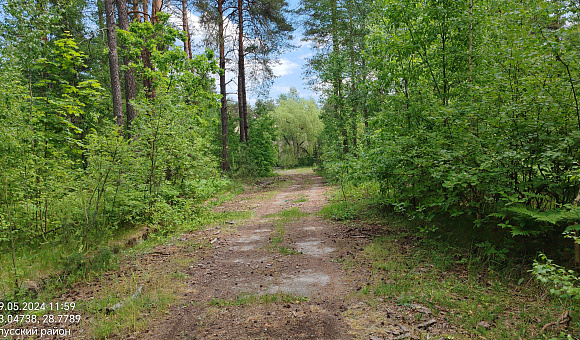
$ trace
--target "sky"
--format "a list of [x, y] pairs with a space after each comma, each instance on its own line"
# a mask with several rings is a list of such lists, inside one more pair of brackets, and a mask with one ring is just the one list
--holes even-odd
[[275, 98], [281, 94], [289, 92], [290, 87], [295, 87], [300, 93], [302, 97], [312, 97], [318, 99], [317, 94], [310, 90], [303, 77], [303, 72], [306, 59], [312, 56], [313, 54], [310, 43], [301, 41], [301, 34], [293, 40], [293, 44], [299, 48], [281, 55], [280, 64], [273, 67], [274, 74], [277, 76], [270, 91], [270, 97]]
[[[270, 92], [270, 97], [275, 98], [284, 93], [287, 93], [291, 87], [297, 88], [302, 97], [312, 97], [318, 100], [318, 95], [311, 90], [303, 79], [303, 72], [306, 59], [312, 56], [314, 52], [311, 47], [311, 43], [300, 41], [303, 37], [300, 24], [297, 24], [297, 29], [294, 33], [293, 45], [299, 47], [282, 55], [280, 60], [281, 64], [274, 67], [274, 74], [279, 77], [276, 78]], [[292, 10], [299, 6], [299, 0], [287, 0]]]

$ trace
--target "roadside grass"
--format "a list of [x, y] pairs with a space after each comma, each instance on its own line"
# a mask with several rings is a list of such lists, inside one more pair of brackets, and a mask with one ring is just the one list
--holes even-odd
[[[85, 320], [90, 320], [87, 324], [87, 332], [92, 338], [101, 339], [106, 339], [114, 335], [125, 334], [143, 329], [146, 325], [149, 318], [155, 318], [167, 312], [173, 303], [177, 303], [177, 293], [187, 284], [188, 276], [182, 270], [195, 261], [190, 258], [185, 259], [177, 257], [171, 261], [163, 263], [163, 266], [159, 266], [146, 270], [140, 268], [138, 258], [127, 265], [135, 271], [126, 271], [120, 275], [114, 272], [101, 276], [98, 280], [94, 280], [91, 285], [93, 290], [91, 299], [85, 299], [78, 304]], [[122, 307], [115, 311], [108, 310], [117, 303], [121, 303]]]
[[278, 252], [282, 255], [302, 255], [303, 253], [294, 249], [287, 247], [283, 246], [279, 246], [278, 248]]
[[223, 203], [231, 200], [240, 194], [244, 192], [245, 189], [243, 185], [236, 185], [236, 187], [234, 188], [229, 188], [229, 190], [224, 191], [215, 195], [212, 199], [208, 200], [203, 204], [208, 207], [213, 207], [218, 206]]
[[300, 209], [296, 207], [291, 207], [293, 208], [283, 210], [279, 212], [274, 214], [266, 215], [265, 218], [280, 218], [276, 221], [279, 223], [285, 223], [297, 220], [303, 217], [308, 216], [308, 213], [307, 213], [300, 211]]
[[558, 332], [541, 333], [543, 325], [556, 321], [563, 312], [569, 310], [574, 321], [567, 334], [579, 334], [580, 324], [577, 320], [580, 315], [577, 303], [571, 300], [563, 300], [551, 298], [546, 288], [541, 286], [528, 277], [519, 284], [484, 265], [485, 261], [476, 256], [458, 259], [446, 245], [439, 245], [432, 241], [414, 240], [410, 233], [399, 227], [396, 232], [389, 228], [390, 233], [376, 238], [364, 249], [363, 254], [372, 264], [373, 271], [372, 282], [362, 290], [363, 294], [376, 297], [382, 297], [395, 302], [399, 305], [422, 304], [439, 313], [445, 313], [446, 320], [458, 326], [472, 338], [481, 337], [489, 339], [523, 339], [544, 338], [548, 335], [557, 336]]
[[[330, 203], [326, 205], [321, 209], [320, 214], [325, 218], [339, 221], [356, 220], [354, 219], [382, 218], [380, 202], [375, 199], [378, 197], [379, 188], [378, 184], [372, 183], [365, 183], [359, 186], [345, 185], [327, 192], [328, 199]], [[327, 177], [323, 172], [323, 177]]]
[[[0, 271], [0, 299], [11, 300], [25, 299], [28, 301], [35, 297], [40, 290], [50, 290], [44, 295], [51, 295], [50, 289], [60, 288], [51, 293], [58, 295], [61, 291], [77, 282], [89, 280], [103, 271], [112, 269], [109, 263], [119, 251], [139, 245], [143, 248], [152, 247], [162, 243], [183, 232], [199, 230], [215, 224], [224, 224], [231, 221], [247, 219], [253, 215], [252, 211], [214, 212], [212, 208], [234, 198], [244, 190], [231, 185], [203, 204], [194, 199], [184, 199], [174, 202], [174, 207], [165, 204], [154, 208], [152, 214], [153, 221], [146, 225], [141, 224], [130, 228], [120, 228], [115, 234], [106, 236], [105, 240], [89, 240], [97, 248], [86, 252], [79, 243], [57, 242], [49, 242], [32, 247], [24, 246], [16, 249], [16, 279], [14, 273], [11, 253], [7, 251], [0, 253], [0, 268], [11, 269]], [[109, 254], [111, 258], [103, 267], [103, 254]], [[16, 280], [19, 284], [19, 289], [15, 289]]]
[[[19, 282], [19, 288], [15, 289], [13, 271], [0, 271], [0, 301], [7, 302], [41, 302], [49, 301], [54, 297], [59, 295], [77, 282], [92, 280], [106, 271], [115, 270], [119, 264], [119, 259], [110, 247], [101, 247], [86, 253], [80, 252], [77, 246], [70, 244], [60, 245], [51, 243], [35, 249], [21, 249], [17, 254], [17, 271]], [[10, 265], [2, 268], [11, 268], [11, 258], [6, 254], [0, 258], [4, 267], [9, 261]]]
[[[556, 298], [550, 295], [549, 288], [534, 280], [530, 274], [531, 262], [521, 258], [499, 258], [492, 253], [476, 247], [469, 249], [447, 241], [438, 235], [417, 233], [409, 222], [397, 217], [382, 215], [373, 199], [349, 197], [353, 202], [343, 201], [341, 193], [336, 193], [330, 204], [323, 208], [322, 215], [327, 218], [348, 221], [351, 226], [360, 227], [367, 225], [380, 226], [380, 233], [355, 257], [344, 261], [344, 265], [351, 268], [371, 263], [371, 277], [368, 284], [360, 289], [358, 294], [373, 301], [378, 298], [402, 306], [421, 304], [431, 309], [436, 317], [444, 317], [446, 321], [460, 328], [460, 333], [451, 334], [456, 338], [475, 339], [575, 339], [580, 332], [580, 304], [578, 300]], [[542, 330], [545, 325], [554, 322], [567, 310], [573, 320], [567, 329], [552, 327]]]
[[279, 225], [280, 226], [277, 226], [275, 230], [274, 230], [270, 239], [270, 243], [273, 249], [279, 247], [279, 246], [281, 242], [282, 244], [285, 233], [285, 229], [284, 227]]
[[307, 301], [309, 299], [306, 297], [287, 293], [279, 292], [278, 293], [268, 294], [248, 294], [246, 293], [238, 295], [236, 298], [230, 300], [224, 299], [218, 299], [214, 298], [208, 303], [213, 306], [223, 307], [232, 306], [241, 306], [257, 304], [284, 303], [299, 303], [303, 301]]

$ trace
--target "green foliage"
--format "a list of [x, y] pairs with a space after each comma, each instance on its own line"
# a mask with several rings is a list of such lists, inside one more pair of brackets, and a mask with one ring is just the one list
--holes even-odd
[[279, 148], [280, 152], [279, 157], [278, 164], [283, 167], [294, 167], [299, 166], [312, 165], [315, 161], [318, 144], [318, 137], [323, 127], [322, 121], [319, 119], [320, 112], [313, 99], [306, 99], [300, 98], [296, 89], [292, 88], [288, 94], [284, 94], [279, 97], [277, 106], [274, 111], [274, 118], [277, 126], [280, 132], [279, 141]]
[[[132, 121], [129, 139], [113, 123], [106, 93], [98, 80], [101, 70], [93, 68], [73, 32], [60, 31], [59, 21], [72, 14], [50, 6], [44, 14], [31, 19], [25, 15], [37, 13], [38, 8], [21, 2], [14, 2], [4, 8], [3, 35], [0, 41], [0, 52], [3, 61], [0, 70], [0, 260], [11, 269], [0, 276], [0, 290], [9, 292], [9, 284], [16, 292], [25, 280], [43, 279], [44, 271], [63, 270], [63, 277], [74, 281], [112, 263], [107, 242], [121, 229], [149, 224], [164, 234], [189, 227], [196, 214], [201, 214], [200, 204], [230, 182], [221, 177], [210, 137], [214, 122], [213, 112], [218, 106], [218, 96], [212, 92], [213, 75], [219, 71], [212, 50], [189, 59], [175, 43], [183, 34], [167, 25], [168, 15], [160, 14], [160, 23], [134, 23], [128, 32], [120, 32], [120, 38], [127, 48], [123, 56], [129, 58], [138, 78], [151, 80], [154, 97], [141, 91], [133, 104], [138, 116]], [[151, 68], [144, 66], [139, 55], [144, 47], [151, 52]], [[36, 257], [52, 248], [60, 249], [41, 260]], [[47, 21], [52, 24], [40, 29]]]
[[539, 256], [541, 261], [535, 260], [533, 264], [533, 270], [531, 271], [540, 282], [545, 283], [552, 287], [550, 290], [551, 293], [559, 297], [566, 298], [568, 297], [576, 299], [580, 298], [580, 277], [572, 270], [568, 270], [558, 265], [554, 264], [552, 260], [548, 259], [545, 254], [541, 253]]
[[[384, 208], [407, 217], [423, 234], [434, 236], [448, 228], [457, 233], [479, 229], [477, 243], [493, 257], [506, 255], [500, 251], [522, 243], [504, 241], [526, 237], [545, 242], [556, 237], [570, 225], [577, 225], [580, 216], [577, 207], [572, 204], [580, 185], [577, 174], [580, 145], [580, 112], [577, 95], [578, 62], [578, 13], [571, 3], [534, 0], [518, 2], [499, 0], [472, 3], [448, 1], [384, 0], [369, 6], [353, 1], [303, 2], [303, 12], [309, 15], [307, 35], [312, 42], [326, 47], [310, 60], [309, 74], [315, 82], [326, 84], [321, 89], [326, 101], [322, 109], [324, 128], [321, 136], [323, 168], [340, 186], [344, 200], [347, 196], [343, 189], [363, 183], [375, 183], [381, 188], [377, 197]], [[340, 218], [349, 218], [346, 207], [334, 213]], [[360, 35], [352, 39], [353, 32]]]
[[341, 201], [343, 202], [338, 202], [326, 205], [322, 208], [321, 213], [327, 218], [328, 218], [340, 221], [346, 220], [350, 220], [354, 219], [356, 215], [356, 211], [351, 203], [346, 201]]
[[275, 215], [279, 217], [283, 220], [287, 220], [285, 221], [291, 220], [295, 220], [307, 215], [307, 213], [302, 212], [299, 208], [295, 207], [292, 208], [283, 210]]
[[490, 260], [491, 261], [498, 261], [500, 262], [505, 260], [509, 251], [508, 249], [504, 248], [500, 249], [496, 249], [496, 248], [493, 244], [488, 241], [484, 241], [486, 242], [476, 243], [475, 246], [481, 249], [483, 254], [483, 257]]
[[275, 143], [277, 139], [277, 128], [274, 120], [272, 116], [272, 102], [268, 102], [258, 101], [254, 107], [249, 118], [249, 143], [244, 143], [233, 140], [231, 144], [237, 151], [236, 155], [231, 156], [235, 159], [232, 163], [233, 169], [238, 176], [247, 177], [265, 177], [273, 174], [273, 168], [276, 164], [278, 154]]

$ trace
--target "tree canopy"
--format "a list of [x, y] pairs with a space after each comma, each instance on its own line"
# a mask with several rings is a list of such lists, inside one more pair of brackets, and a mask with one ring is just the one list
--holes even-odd
[[280, 138], [280, 157], [279, 162], [281, 166], [288, 167], [300, 165], [312, 164], [316, 155], [318, 144], [318, 138], [323, 128], [323, 124], [319, 117], [320, 112], [313, 98], [308, 99], [300, 98], [298, 91], [292, 87], [289, 93], [280, 95], [277, 101], [277, 105], [273, 113], [276, 124], [279, 130]]

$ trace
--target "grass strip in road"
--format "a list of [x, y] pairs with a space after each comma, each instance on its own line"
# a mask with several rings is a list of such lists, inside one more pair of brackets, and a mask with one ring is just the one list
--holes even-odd
[[300, 219], [303, 217], [310, 215], [301, 211], [296, 207], [294, 207], [289, 209], [283, 210], [278, 213], [266, 216], [272, 218], [278, 218], [275, 222], [275, 228], [270, 239], [270, 251], [276, 251], [284, 255], [296, 255], [301, 253], [289, 247], [282, 245], [285, 240], [286, 229], [287, 224]]

